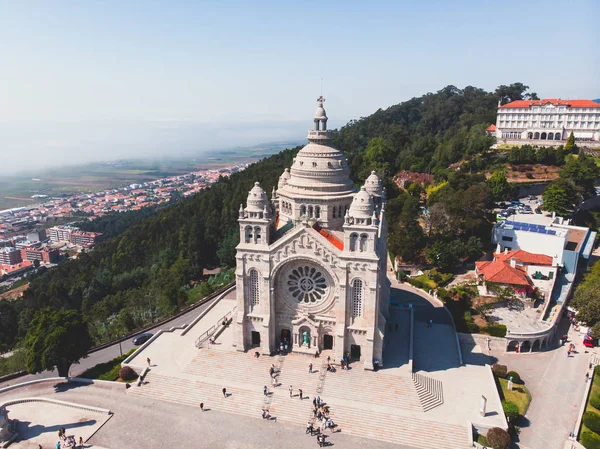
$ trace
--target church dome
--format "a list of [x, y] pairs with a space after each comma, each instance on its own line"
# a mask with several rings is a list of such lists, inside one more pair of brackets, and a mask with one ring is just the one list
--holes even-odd
[[367, 192], [371, 195], [380, 197], [382, 194], [382, 184], [375, 171], [372, 171], [370, 175], [366, 180], [364, 185]]
[[280, 176], [278, 184], [278, 188], [280, 189], [284, 187], [287, 183], [291, 176], [288, 168], [285, 168], [284, 173]]
[[373, 200], [371, 196], [366, 190], [364, 185], [359, 192], [355, 195], [352, 203], [350, 207], [349, 212], [350, 217], [357, 218], [369, 218], [373, 215], [374, 209], [374, 205]]
[[331, 131], [320, 128], [319, 123], [328, 121], [322, 106], [324, 100], [321, 96], [318, 100], [319, 104], [315, 117], [315, 129], [309, 131], [308, 137], [309, 143], [299, 151], [292, 165], [290, 172], [290, 177], [287, 181], [283, 191], [298, 196], [318, 197], [348, 195], [354, 193], [353, 184], [349, 176], [350, 172], [347, 161], [343, 153], [331, 145]]
[[258, 182], [255, 182], [254, 186], [249, 192], [247, 199], [247, 205], [246, 210], [250, 212], [263, 212], [264, 208], [268, 204], [268, 200], [266, 192], [261, 188]]

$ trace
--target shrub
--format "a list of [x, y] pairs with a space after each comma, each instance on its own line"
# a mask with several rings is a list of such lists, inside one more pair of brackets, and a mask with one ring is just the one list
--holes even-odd
[[505, 337], [507, 332], [507, 328], [506, 326], [501, 324], [496, 324], [498, 325], [490, 325], [485, 327], [485, 331], [491, 336], [504, 338]]
[[118, 379], [119, 375], [119, 371], [120, 365], [115, 365], [117, 366], [114, 366], [108, 371], [101, 374], [96, 377], [98, 380], [115, 381]]
[[505, 414], [510, 424], [516, 422], [520, 415], [520, 412], [518, 406], [514, 403], [510, 401], [504, 400], [502, 402], [502, 406]]
[[595, 409], [600, 410], [600, 396], [591, 396], [589, 402]]
[[138, 376], [136, 372], [130, 367], [129, 366], [125, 366], [120, 368], [119, 372], [119, 376], [122, 380], [129, 381], [135, 380]]
[[507, 449], [511, 442], [511, 438], [507, 431], [497, 427], [494, 427], [487, 432], [486, 438], [489, 446], [490, 446], [494, 449]]
[[512, 376], [512, 379], [513, 383], [520, 384], [522, 383], [522, 381], [518, 373], [514, 371], [511, 371], [507, 373], [507, 379], [510, 379]]
[[581, 434], [580, 443], [587, 449], [600, 449], [600, 436], [593, 432], [586, 431]]
[[492, 368], [493, 373], [498, 377], [502, 378], [506, 378], [507, 374], [507, 367], [506, 365], [494, 364]]
[[467, 325], [468, 333], [479, 333], [480, 331], [480, 329], [478, 325], [473, 322], [468, 322]]
[[449, 296], [448, 292], [445, 288], [441, 287], [437, 289], [438, 297], [443, 301], [445, 301], [448, 297]]
[[596, 433], [600, 433], [600, 414], [592, 411], [586, 411], [583, 416], [583, 423], [591, 430]]

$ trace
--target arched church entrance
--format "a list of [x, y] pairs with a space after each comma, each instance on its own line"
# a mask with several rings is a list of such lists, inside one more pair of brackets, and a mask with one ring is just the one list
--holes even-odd
[[326, 350], [332, 350], [333, 348], [334, 343], [334, 339], [332, 335], [331, 334], [327, 334], [323, 336], [323, 349]]
[[286, 350], [290, 349], [292, 345], [292, 334], [290, 329], [284, 328], [285, 329], [281, 329], [280, 338], [280, 345], [282, 344]]
[[257, 331], [252, 331], [251, 334], [252, 347], [256, 347], [260, 346], [261, 341], [260, 338], [260, 333]]
[[361, 356], [361, 349], [360, 345], [356, 345], [352, 344], [350, 350], [350, 354], [351, 360], [360, 360]]

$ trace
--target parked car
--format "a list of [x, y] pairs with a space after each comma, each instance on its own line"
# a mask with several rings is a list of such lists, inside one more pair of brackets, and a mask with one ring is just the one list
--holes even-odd
[[523, 206], [524, 204], [518, 200], [511, 200], [510, 204], [513, 206]]
[[584, 346], [590, 348], [592, 348], [597, 345], [597, 340], [593, 339], [591, 336], [587, 335], [585, 335], [583, 341]]
[[538, 198], [534, 195], [528, 195], [527, 199], [528, 198], [530, 200], [535, 200]]
[[154, 335], [151, 333], [145, 333], [137, 336], [132, 339], [132, 343], [137, 346], [141, 345], [148, 341]]

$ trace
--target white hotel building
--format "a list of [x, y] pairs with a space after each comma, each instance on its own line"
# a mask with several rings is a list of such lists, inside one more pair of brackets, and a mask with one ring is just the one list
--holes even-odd
[[496, 125], [491, 125], [488, 131], [497, 137], [498, 143], [521, 144], [529, 143], [547, 146], [563, 144], [573, 131], [576, 140], [585, 146], [594, 147], [600, 147], [600, 104], [590, 100], [576, 100], [544, 99], [542, 100], [520, 100], [511, 102], [504, 105], [499, 105], [498, 110]]

